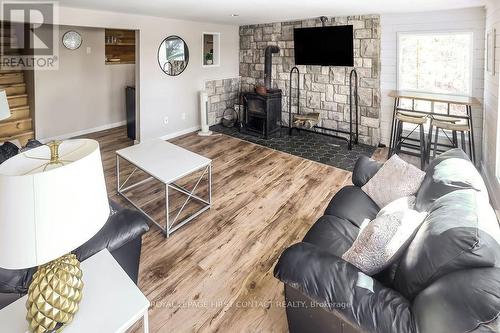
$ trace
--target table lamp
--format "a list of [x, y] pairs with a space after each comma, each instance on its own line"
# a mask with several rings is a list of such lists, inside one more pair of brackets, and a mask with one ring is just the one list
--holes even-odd
[[82, 295], [83, 284], [79, 261], [71, 252], [94, 236], [106, 222], [109, 216], [109, 206], [98, 142], [92, 140], [80, 139], [61, 142], [53, 142], [46, 146], [42, 146], [17, 155], [0, 165], [0, 267], [8, 269], [22, 269], [39, 266], [28, 289], [27, 308], [27, 317], [30, 331], [38, 333], [55, 331], [60, 332], [73, 318], [78, 309], [78, 305]]
[[8, 118], [12, 115], [11, 114], [6, 93], [6, 91], [4, 90], [0, 90], [0, 121]]

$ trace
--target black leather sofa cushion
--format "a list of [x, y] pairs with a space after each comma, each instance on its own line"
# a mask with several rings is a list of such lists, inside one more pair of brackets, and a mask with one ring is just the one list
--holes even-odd
[[13, 143], [8, 141], [0, 145], [0, 164], [2, 163], [8, 159], [18, 154], [19, 152], [24, 151], [38, 147], [43, 145], [39, 141], [32, 139], [30, 139], [24, 148], [20, 149]]
[[383, 165], [383, 163], [378, 162], [365, 156], [361, 156], [356, 162], [353, 172], [352, 177], [352, 181], [355, 186], [361, 187], [365, 185], [379, 170]]
[[[316, 246], [308, 243], [298, 243], [285, 250], [275, 267], [274, 275], [286, 284], [298, 290], [311, 299], [318, 303], [318, 312], [322, 309], [334, 313], [353, 326], [359, 327], [362, 332], [382, 333], [396, 332], [401, 333], [414, 333], [414, 322], [410, 303], [402, 295], [367, 276], [354, 266], [329, 252], [321, 250]], [[374, 284], [368, 288], [362, 287], [361, 279], [370, 281]]]
[[436, 200], [432, 206], [431, 211], [421, 226], [412, 242], [401, 258], [394, 280], [394, 287], [409, 299], [413, 299], [416, 295], [434, 281], [445, 275], [459, 270], [484, 267], [500, 266], [500, 229], [494, 212], [486, 198], [475, 190], [459, 190], [448, 194]]
[[[118, 211], [111, 216], [101, 230], [90, 240], [74, 251], [81, 262], [105, 248], [112, 252], [118, 249], [128, 242], [138, 238], [149, 229], [144, 217], [141, 213], [133, 210], [119, 208], [119, 205], [111, 204]], [[6, 293], [25, 294], [31, 281], [32, 276], [36, 270], [36, 268], [17, 270], [9, 270], [0, 268], [0, 293]]]
[[139, 283], [138, 282], [139, 264], [141, 254], [142, 244], [142, 237], [139, 236], [120, 247], [111, 252], [111, 254], [124, 270], [135, 284]]
[[417, 194], [417, 198], [415, 206], [417, 211], [429, 211], [430, 207], [435, 200], [450, 192], [463, 189], [474, 189], [482, 193], [487, 197], [487, 190], [481, 176], [470, 161], [467, 155], [460, 149], [452, 149], [440, 155], [431, 162], [426, 170], [426, 175]]
[[359, 228], [355, 226], [350, 222], [344, 219], [334, 216], [325, 215], [320, 218], [307, 233], [303, 240], [303, 242], [314, 244], [319, 248], [340, 257], [351, 247], [359, 232]]
[[32, 276], [36, 270], [35, 268], [27, 269], [11, 270], [0, 268], [0, 293], [8, 293], [21, 294], [26, 293], [28, 286]]
[[[285, 288], [286, 310], [288, 326], [288, 332], [291, 333], [327, 332], [334, 333], [359, 333], [359, 330], [331, 312], [322, 308], [318, 308], [317, 303], [313, 300], [299, 291], [285, 283]], [[300, 303], [300, 307], [296, 305]]]
[[128, 209], [121, 209], [114, 214], [97, 234], [84, 244], [74, 251], [80, 261], [82, 261], [106, 248], [111, 252], [118, 249], [124, 244], [140, 236], [149, 230], [149, 225], [144, 221], [144, 217], [139, 211]]
[[339, 217], [339, 218], [347, 220], [359, 228], [366, 219], [371, 220], [375, 218], [380, 209], [375, 202], [358, 187], [356, 186], [346, 186], [339, 191], [333, 198], [325, 211], [325, 215], [330, 215]]
[[7, 160], [8, 159], [18, 154], [19, 150], [19, 148], [14, 144], [10, 142], [6, 142], [1, 145], [0, 146], [0, 164]]
[[499, 332], [500, 327], [497, 321], [500, 315], [500, 268], [482, 268], [476, 269], [459, 271], [443, 277], [421, 292], [416, 298], [413, 304], [413, 310], [416, 320], [416, 325], [418, 332], [432, 333], [453, 332]]

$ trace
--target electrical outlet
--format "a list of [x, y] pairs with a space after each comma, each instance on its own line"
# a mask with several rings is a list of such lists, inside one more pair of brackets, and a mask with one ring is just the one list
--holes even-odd
[[163, 120], [163, 122], [166, 126], [167, 125], [169, 121], [168, 116], [165, 116]]
[[181, 119], [184, 120], [186, 120], [186, 114], [184, 111], [181, 115]]

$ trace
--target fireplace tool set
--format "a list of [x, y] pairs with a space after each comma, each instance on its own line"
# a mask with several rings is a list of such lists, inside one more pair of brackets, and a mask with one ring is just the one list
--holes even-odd
[[[345, 130], [328, 128], [318, 125], [321, 121], [319, 113], [310, 113], [300, 114], [300, 89], [299, 85], [300, 77], [300, 73], [298, 67], [293, 67], [290, 72], [290, 84], [288, 110], [289, 114], [289, 135], [293, 136], [293, 129], [302, 130], [316, 133], [327, 136], [336, 138], [347, 141], [349, 150], [352, 150], [352, 144], [358, 144], [359, 127], [358, 124], [359, 111], [358, 100], [358, 75], [355, 69], [351, 71], [349, 80], [350, 84], [349, 102], [350, 106], [349, 131]], [[296, 114], [292, 113], [292, 82], [294, 73], [296, 73], [296, 86], [297, 112]], [[346, 136], [348, 137], [339, 135], [340, 134], [348, 135]]]

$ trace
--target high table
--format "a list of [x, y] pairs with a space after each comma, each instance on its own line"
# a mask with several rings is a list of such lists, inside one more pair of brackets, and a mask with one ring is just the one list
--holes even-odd
[[[433, 109], [430, 111], [415, 110], [415, 101], [423, 101], [447, 104], [447, 113], [443, 114], [439, 113], [440, 116], [450, 116], [450, 118], [466, 119], [470, 127], [468, 138], [470, 150], [474, 164], [476, 160], [475, 153], [472, 112], [472, 107], [481, 105], [478, 99], [474, 97], [449, 95], [398, 90], [394, 90], [389, 93], [389, 96], [395, 98], [394, 106], [389, 150], [389, 154], [391, 153], [394, 139], [396, 122], [396, 113], [399, 111], [409, 111], [428, 115], [437, 114], [433, 112]], [[450, 111], [450, 105], [463, 105], [466, 109], [466, 115], [452, 114]], [[401, 99], [407, 99], [412, 101], [412, 105], [411, 109], [404, 108], [400, 106]]]

